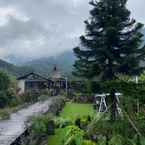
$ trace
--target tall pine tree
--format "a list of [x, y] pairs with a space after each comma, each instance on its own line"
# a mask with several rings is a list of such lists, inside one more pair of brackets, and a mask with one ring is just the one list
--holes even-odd
[[143, 26], [141, 23], [137, 23], [134, 19], [131, 18], [131, 12], [127, 9], [126, 4], [127, 6], [127, 0], [93, 0], [89, 3], [94, 7], [90, 12], [91, 17], [85, 22], [86, 26], [86, 32], [85, 36], [80, 36], [81, 45], [73, 50], [78, 58], [74, 64], [75, 68], [74, 74], [78, 76], [84, 77], [89, 79], [98, 76], [102, 76], [103, 79], [112, 79], [119, 73], [134, 75], [138, 74], [144, 68], [140, 66], [140, 62], [145, 60], [145, 47], [142, 42], [143, 35], [141, 32]]

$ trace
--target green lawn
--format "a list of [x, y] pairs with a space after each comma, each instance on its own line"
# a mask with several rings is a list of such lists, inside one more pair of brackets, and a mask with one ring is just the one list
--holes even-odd
[[55, 134], [56, 135], [49, 136], [48, 139], [48, 145], [63, 145], [63, 139], [66, 133], [65, 134], [65, 129], [56, 129]]
[[85, 104], [73, 103], [70, 102], [66, 103], [66, 104], [63, 110], [60, 114], [61, 117], [72, 120], [74, 121], [78, 116], [80, 117], [89, 115], [92, 116], [94, 115], [95, 111], [93, 108], [93, 105], [91, 104]]
[[[70, 119], [74, 121], [78, 116], [82, 117], [83, 116], [89, 115], [93, 116], [95, 113], [94, 108], [93, 110], [93, 105], [91, 104], [81, 104], [68, 102], [68, 104], [67, 102], [64, 108], [60, 114], [60, 117], [62, 117], [66, 119]], [[55, 133], [55, 135], [51, 136], [48, 137], [48, 145], [63, 145], [63, 143], [62, 142], [64, 137], [66, 133], [65, 134], [65, 129], [57, 129]]]

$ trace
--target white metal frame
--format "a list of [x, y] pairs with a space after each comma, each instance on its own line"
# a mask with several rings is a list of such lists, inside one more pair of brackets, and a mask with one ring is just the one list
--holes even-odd
[[[106, 96], [109, 96], [111, 94], [109, 93], [104, 94], [106, 93], [102, 94], [97, 94], [96, 93], [95, 98], [101, 98], [100, 102], [96, 100], [96, 104], [100, 105], [99, 106], [99, 110], [97, 111], [102, 112], [102, 106], [106, 107], [105, 108], [104, 112], [107, 111], [108, 107], [106, 101]], [[119, 96], [123, 96], [122, 95], [121, 93], [115, 93], [115, 94], [117, 98], [117, 104], [119, 103]], [[118, 105], [117, 106], [118, 112], [120, 115], [121, 111], [121, 110]]]

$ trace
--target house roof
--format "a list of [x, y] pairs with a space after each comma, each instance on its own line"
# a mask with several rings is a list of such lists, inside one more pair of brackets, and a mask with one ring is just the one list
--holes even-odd
[[51, 81], [51, 80], [44, 77], [36, 73], [32, 72], [30, 73], [29, 73], [25, 75], [18, 77], [17, 80], [21, 80], [30, 79], [36, 79], [40, 80]]
[[49, 79], [55, 81], [59, 80], [57, 81], [61, 80], [59, 81], [66, 80], [66, 79], [61, 73], [58, 69], [56, 65], [55, 65], [53, 69]]

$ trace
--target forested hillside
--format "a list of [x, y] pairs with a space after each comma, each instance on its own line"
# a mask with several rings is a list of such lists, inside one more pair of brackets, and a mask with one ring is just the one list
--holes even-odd
[[67, 75], [71, 75], [72, 70], [75, 59], [75, 57], [72, 51], [68, 51], [58, 56], [54, 57], [43, 58], [36, 60], [34, 60], [30, 62], [25, 63], [26, 66], [31, 67], [34, 71], [47, 76], [48, 75], [50, 74], [55, 64], [61, 72], [66, 75], [67, 73]]
[[7, 62], [1, 59], [0, 60], [0, 69], [4, 70], [16, 76], [19, 76], [29, 72], [32, 72], [33, 71], [32, 68], [25, 66], [27, 67], [23, 66], [17, 66]]

